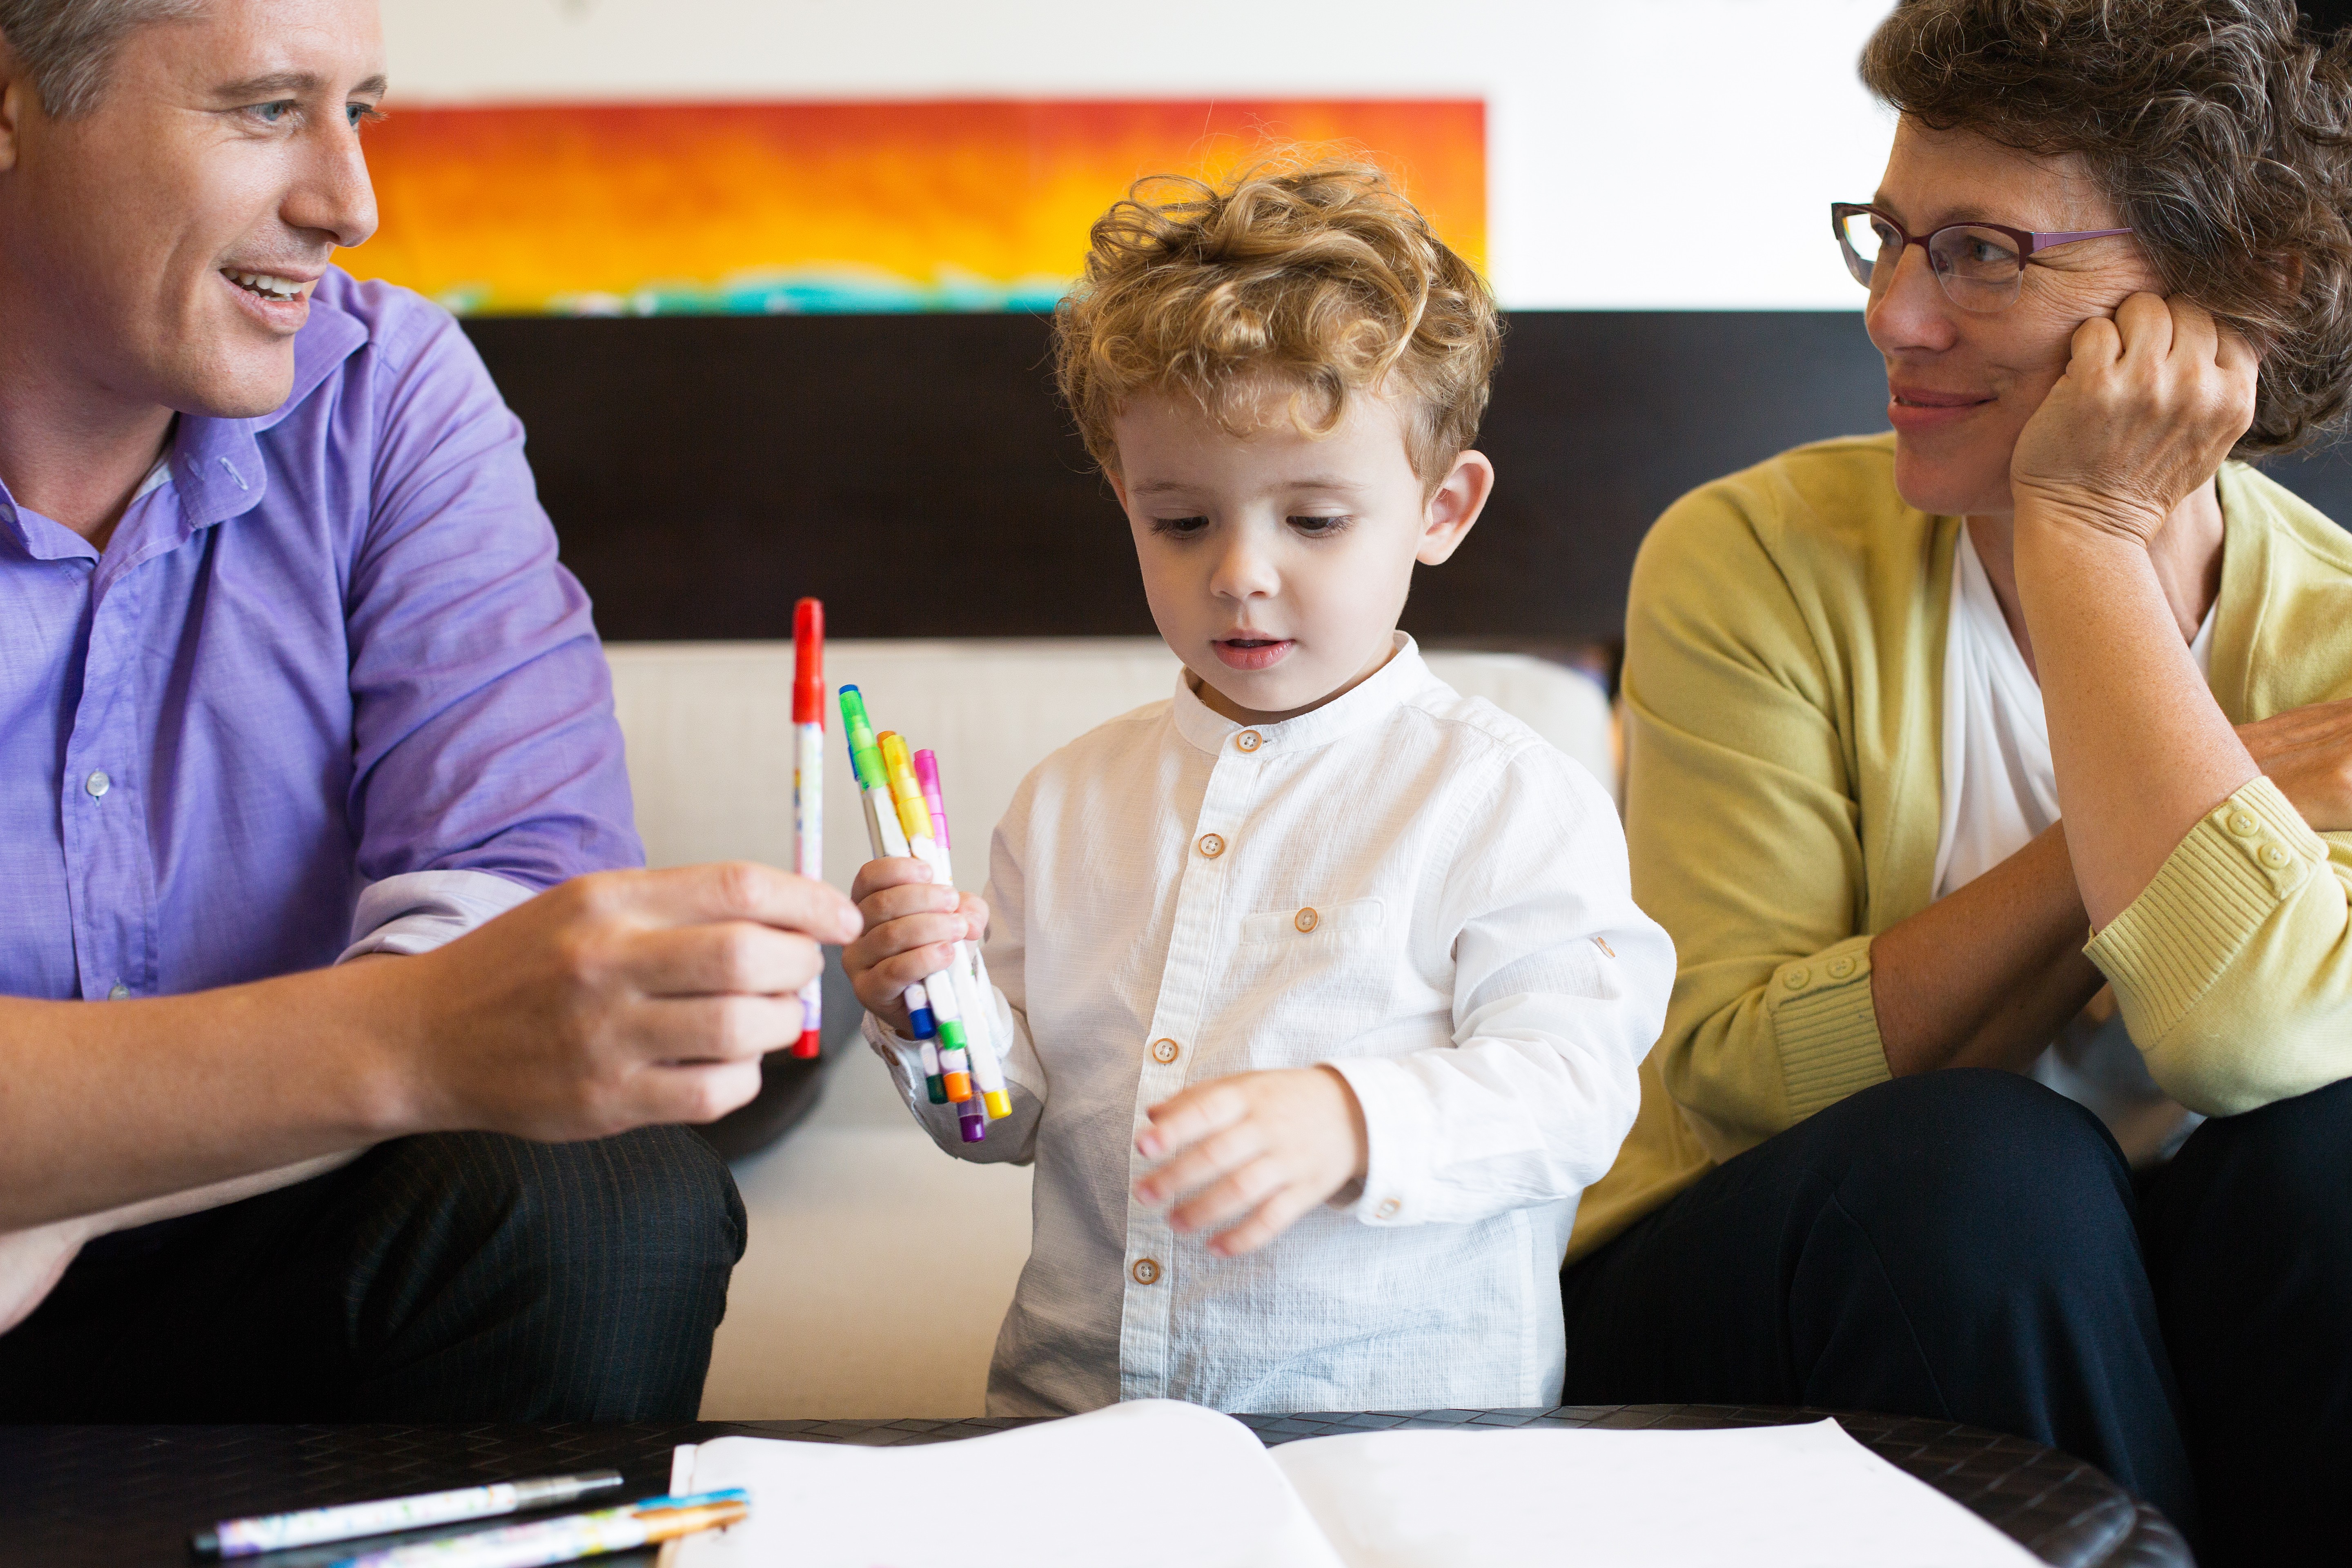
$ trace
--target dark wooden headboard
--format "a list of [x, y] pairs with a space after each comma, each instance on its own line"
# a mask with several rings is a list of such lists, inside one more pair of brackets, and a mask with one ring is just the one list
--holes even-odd
[[[1029, 314], [469, 320], [467, 328], [529, 432], [529, 451], [566, 561], [594, 597], [599, 627], [608, 639], [784, 638], [796, 596], [823, 596], [836, 637], [1148, 635], [1152, 631], [1122, 518], [1051, 392], [1046, 320]], [[1617, 637], [1629, 568], [1641, 536], [1663, 508], [1687, 489], [1807, 439], [1884, 428], [1884, 374], [1854, 312], [1516, 312], [1481, 446], [1498, 465], [1498, 490], [1483, 521], [1452, 563], [1421, 572], [1403, 624], [1431, 643], [1568, 647]], [[2352, 460], [2328, 454], [2279, 464], [2273, 471], [2338, 519], [2352, 518]]]

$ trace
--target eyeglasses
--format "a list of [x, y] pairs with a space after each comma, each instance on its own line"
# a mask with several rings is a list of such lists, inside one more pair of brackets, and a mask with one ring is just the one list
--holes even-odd
[[2040, 233], [1986, 224], [1954, 224], [1937, 229], [1923, 237], [1913, 237], [1890, 216], [1864, 204], [1832, 203], [1832, 224], [1848, 269], [1858, 281], [1874, 290], [1892, 280], [1905, 248], [1916, 244], [1926, 252], [1932, 272], [1946, 296], [1962, 309], [1984, 314], [2000, 310], [2019, 299], [2025, 268], [2031, 258], [2042, 250], [2084, 240], [2132, 234], [2132, 229]]

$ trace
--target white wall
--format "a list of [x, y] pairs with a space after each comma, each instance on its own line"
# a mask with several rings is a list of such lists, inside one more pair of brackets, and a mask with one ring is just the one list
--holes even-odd
[[1858, 308], [1859, 291], [1837, 262], [1824, 208], [1832, 199], [1866, 199], [1883, 163], [1892, 123], [1855, 80], [1855, 56], [1889, 0], [384, 0], [394, 100], [437, 102], [719, 98], [1366, 96], [1483, 96], [1489, 105], [1490, 268], [1506, 304], [1524, 308]]

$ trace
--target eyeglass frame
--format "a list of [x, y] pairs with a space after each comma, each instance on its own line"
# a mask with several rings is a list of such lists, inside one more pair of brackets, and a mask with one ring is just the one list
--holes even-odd
[[[1956, 304], [1962, 303], [1950, 293], [1943, 273], [1937, 269], [1930, 243], [1939, 235], [1956, 229], [1981, 229], [1999, 234], [2013, 241], [2017, 248], [2017, 274], [2020, 283], [2032, 258], [2044, 249], [2089, 239], [2129, 236], [2135, 231], [2129, 227], [2094, 231], [2027, 231], [1999, 224], [1971, 221], [1943, 225], [1923, 236], [1914, 237], [1894, 216], [1870, 204], [1832, 203], [1832, 229], [1852, 276], [1862, 258], [1852, 245], [1844, 226], [1849, 216], [1865, 213], [1888, 224], [1902, 242], [1895, 259], [1898, 266], [1902, 251], [1914, 245], [1920, 246], [1940, 289]], [[1856, 275], [1856, 281], [1871, 288], [1869, 279]], [[2015, 300], [2013, 297], [1995, 309], [2004, 309]], [[1866, 264], [1874, 275], [1877, 265], [1874, 261]]]

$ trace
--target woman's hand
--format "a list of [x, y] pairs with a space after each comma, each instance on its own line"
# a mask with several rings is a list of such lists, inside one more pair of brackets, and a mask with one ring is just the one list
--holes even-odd
[[983, 939], [988, 921], [987, 905], [977, 897], [932, 884], [930, 867], [915, 858], [870, 860], [858, 873], [851, 892], [866, 922], [863, 933], [843, 949], [844, 966], [853, 988], [865, 1008], [904, 1038], [913, 1026], [902, 998], [907, 988], [950, 967], [955, 941]]
[[2252, 723], [2237, 726], [2237, 734], [2257, 763], [2315, 832], [2352, 831], [2352, 698], [2298, 708]]
[[2249, 345], [2193, 302], [2140, 292], [2126, 299], [2111, 320], [2095, 317], [2075, 330], [2069, 366], [2018, 437], [2011, 466], [2012, 491], [2021, 522], [2029, 513], [2117, 535], [2146, 547], [2182, 500], [2210, 480], [2253, 416], [2258, 361]]
[[1204, 1081], [1151, 1107], [1134, 1146], [1144, 1158], [1163, 1162], [1134, 1186], [1138, 1199], [1151, 1205], [1192, 1194], [1170, 1213], [1171, 1224], [1180, 1233], [1231, 1224], [1207, 1245], [1213, 1254], [1235, 1257], [1266, 1245], [1315, 1206], [1367, 1173], [1368, 1140], [1362, 1110], [1345, 1078], [1330, 1068], [1248, 1072]]

